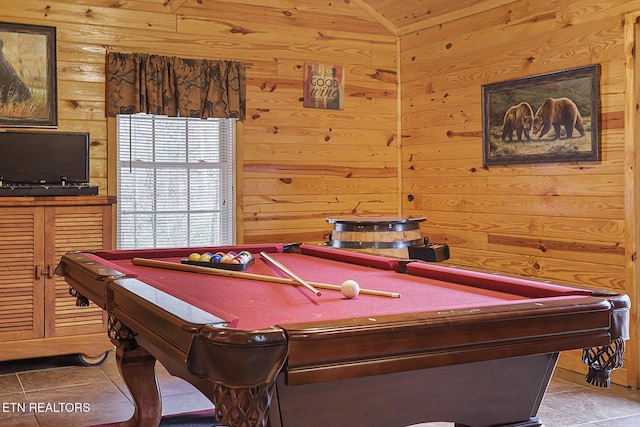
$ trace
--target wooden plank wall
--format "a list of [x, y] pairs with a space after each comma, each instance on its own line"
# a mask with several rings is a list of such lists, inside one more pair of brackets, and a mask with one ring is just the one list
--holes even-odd
[[[113, 133], [113, 120], [105, 120], [105, 56], [107, 51], [140, 52], [173, 56], [239, 60], [252, 64], [248, 71], [248, 118], [238, 129], [238, 174], [239, 242], [307, 241], [322, 242], [331, 229], [325, 217], [350, 214], [397, 214], [399, 205], [397, 114], [397, 38], [362, 8], [343, 1], [307, 0], [303, 2], [243, 0], [62, 0], [54, 2], [34, 0], [3, 0], [0, 4], [0, 21], [57, 27], [59, 131], [91, 131], [91, 182], [101, 186], [101, 193], [115, 194], [115, 171], [107, 154], [114, 152]], [[345, 66], [346, 96], [343, 111], [302, 108], [304, 62], [341, 65]]]
[[[640, 1], [565, 0], [533, 2], [518, 0], [504, 5], [485, 3], [486, 10], [433, 26], [424, 20], [422, 29], [400, 35], [401, 115], [401, 172], [403, 213], [428, 217], [421, 230], [433, 240], [451, 245], [452, 264], [545, 278], [635, 294], [635, 282], [625, 283], [625, 130], [624, 125], [625, 79], [624, 20], [627, 13], [640, 9]], [[595, 164], [556, 164], [482, 167], [481, 85], [587, 65], [601, 64], [601, 131], [602, 161]], [[615, 381], [638, 387], [638, 356], [634, 342], [627, 353], [625, 369], [616, 373]], [[577, 351], [562, 359], [561, 365], [582, 371]], [[633, 338], [638, 337], [633, 314]]]

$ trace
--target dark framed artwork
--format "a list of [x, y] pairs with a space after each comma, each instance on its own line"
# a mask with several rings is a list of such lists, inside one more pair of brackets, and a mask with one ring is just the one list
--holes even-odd
[[0, 126], [9, 127], [57, 127], [57, 87], [56, 64], [56, 27], [38, 26], [0, 22]]
[[316, 64], [304, 63], [304, 90], [303, 107], [308, 108], [317, 108], [324, 109], [343, 110], [344, 106], [345, 80], [344, 66], [327, 64]]
[[599, 64], [587, 66], [486, 85], [482, 86], [483, 122], [483, 162], [485, 166], [518, 164], [600, 162], [599, 123]]

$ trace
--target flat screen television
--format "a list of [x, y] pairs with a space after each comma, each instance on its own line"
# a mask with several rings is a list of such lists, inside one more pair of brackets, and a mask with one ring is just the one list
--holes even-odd
[[89, 182], [89, 133], [65, 132], [1, 131], [0, 136], [0, 178], [4, 184], [50, 184], [54, 185], [67, 183], [74, 184], [84, 184]]

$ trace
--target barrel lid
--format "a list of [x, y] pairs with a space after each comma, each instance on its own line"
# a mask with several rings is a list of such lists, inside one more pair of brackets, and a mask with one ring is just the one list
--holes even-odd
[[422, 222], [426, 220], [426, 217], [418, 217], [378, 216], [345, 216], [347, 217], [329, 218], [331, 217], [326, 218], [326, 222], [333, 224], [343, 223], [364, 224], [392, 224], [401, 223]]

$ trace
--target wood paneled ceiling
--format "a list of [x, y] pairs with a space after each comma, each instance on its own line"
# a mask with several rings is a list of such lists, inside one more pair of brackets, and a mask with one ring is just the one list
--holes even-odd
[[512, 2], [515, 0], [349, 0], [357, 4], [361, 3], [374, 14], [378, 16], [378, 20], [395, 33], [400, 35], [439, 25], [443, 23], [480, 13]]
[[[515, 0], [336, 0], [327, 4], [335, 7], [338, 14], [347, 10], [351, 6], [358, 8], [363, 15], [368, 15], [371, 19], [370, 23], [379, 23], [390, 32], [396, 35], [402, 35], [432, 27], [474, 15], [515, 2]], [[313, 13], [319, 3], [326, 5], [323, 0], [309, 0], [301, 3], [294, 0], [273, 0], [269, 1], [261, 0], [165, 0], [170, 8], [171, 12], [178, 13], [185, 7], [205, 16], [218, 17], [220, 11], [223, 6], [232, 11], [247, 11], [253, 9], [257, 10], [252, 16], [277, 17], [290, 8], [302, 13]]]

